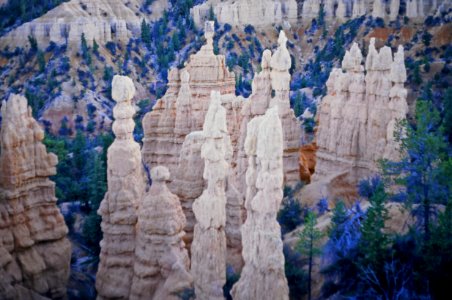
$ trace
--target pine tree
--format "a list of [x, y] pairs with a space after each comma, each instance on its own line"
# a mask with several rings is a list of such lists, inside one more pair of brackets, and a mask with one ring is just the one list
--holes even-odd
[[399, 195], [405, 199], [409, 209], [412, 209], [411, 204], [420, 204], [422, 215], [420, 216], [423, 226], [423, 234], [424, 242], [427, 243], [430, 238], [430, 232], [432, 209], [432, 204], [437, 203], [444, 203], [444, 199], [447, 199], [448, 187], [444, 179], [444, 174], [441, 169], [441, 165], [448, 159], [447, 146], [441, 125], [440, 115], [431, 102], [425, 101], [419, 99], [416, 104], [416, 125], [412, 126], [405, 122], [400, 125], [396, 137], [401, 142], [402, 159], [398, 162], [387, 162], [383, 165], [386, 175], [396, 178], [397, 182], [405, 186], [406, 192]]
[[348, 215], [346, 207], [343, 201], [339, 200], [336, 204], [336, 205], [333, 210], [333, 215], [331, 220], [331, 224], [328, 230], [329, 236], [330, 239], [334, 239], [335, 240], [339, 239], [342, 234], [343, 231], [341, 227], [344, 224], [348, 217]]
[[82, 56], [88, 66], [90, 66], [92, 61], [91, 55], [89, 52], [89, 48], [87, 44], [87, 43], [84, 32], [83, 34], [82, 32], [81, 39], [81, 44]]
[[97, 40], [93, 39], [93, 52], [96, 56], [99, 55], [99, 46], [96, 41]]
[[378, 178], [375, 178], [365, 183], [370, 185], [368, 187], [369, 192], [367, 196], [371, 206], [367, 210], [365, 219], [361, 228], [361, 239], [359, 245], [361, 252], [364, 256], [363, 261], [359, 263], [364, 266], [381, 266], [384, 261], [385, 254], [390, 242], [389, 236], [384, 232], [385, 222], [388, 218], [388, 211], [385, 205], [387, 198], [387, 194], [383, 182]]
[[149, 25], [148, 25], [144, 19], [143, 18], [141, 25], [141, 39], [143, 43], [147, 46], [149, 46], [151, 43], [151, 34]]
[[42, 51], [38, 50], [38, 53], [37, 58], [38, 62], [39, 72], [42, 73], [45, 71], [46, 63], [44, 53]]
[[315, 228], [317, 222], [315, 214], [311, 211], [309, 211], [306, 217], [303, 231], [299, 235], [299, 240], [296, 247], [300, 254], [308, 259], [308, 299], [311, 300], [312, 296], [312, 287], [311, 289], [312, 281], [312, 270], [315, 257], [321, 254], [320, 241], [322, 239], [323, 235], [321, 231]]

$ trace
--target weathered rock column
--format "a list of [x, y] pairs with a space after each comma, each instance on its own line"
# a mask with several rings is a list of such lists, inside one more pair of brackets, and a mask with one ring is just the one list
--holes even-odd
[[158, 166], [151, 170], [152, 186], [144, 198], [138, 213], [137, 234], [135, 250], [134, 276], [130, 299], [135, 300], [156, 299], [175, 300], [180, 299], [177, 294], [190, 287], [192, 283], [192, 277], [188, 270], [190, 264], [188, 254], [182, 239], [185, 234], [183, 230], [186, 221], [178, 197], [170, 192], [166, 184], [171, 174], [166, 167]]
[[270, 99], [269, 107], [278, 106], [278, 110], [283, 129], [283, 146], [284, 152], [283, 156], [284, 162], [284, 180], [286, 185], [295, 185], [299, 180], [298, 153], [302, 134], [300, 124], [296, 118], [293, 111], [290, 107], [290, 101], [289, 97], [290, 91], [290, 75], [289, 70], [291, 66], [291, 57], [286, 45], [287, 43], [287, 38], [284, 32], [281, 30], [278, 41], [278, 48], [273, 54], [270, 61], [271, 71], [271, 85], [275, 93], [274, 97]]
[[276, 219], [283, 196], [283, 137], [281, 121], [278, 116], [277, 106], [268, 110], [264, 116], [254, 118], [248, 125], [248, 132], [245, 147], [249, 160], [248, 168], [246, 176], [247, 190], [246, 202], [247, 216], [246, 222], [242, 227], [243, 256], [245, 263], [240, 279], [234, 286], [232, 290], [232, 295], [235, 300], [262, 299], [262, 300], [289, 299], [289, 290], [284, 271], [284, 258], [280, 227]]
[[139, 144], [133, 140], [133, 131], [135, 124], [133, 120], [135, 110], [131, 104], [131, 100], [135, 92], [135, 88], [131, 79], [124, 76], [114, 76], [112, 84], [112, 97], [117, 103], [113, 111], [114, 118], [113, 131], [116, 136], [115, 140], [108, 150], [108, 167], [107, 171], [108, 183], [108, 190], [100, 206], [98, 212], [102, 217], [103, 240], [101, 242], [100, 262], [96, 280], [96, 288], [98, 292], [98, 299], [129, 299], [130, 289], [132, 285], [135, 244], [135, 228], [137, 221], [137, 211], [144, 193], [145, 183], [140, 148]]
[[397, 123], [405, 118], [408, 113], [407, 94], [408, 94], [407, 90], [404, 86], [407, 76], [404, 60], [404, 51], [403, 46], [399, 45], [398, 50], [394, 56], [394, 61], [391, 65], [389, 77], [393, 84], [389, 94], [390, 100], [388, 105], [391, 113], [391, 119], [387, 128], [387, 144], [383, 158], [395, 160], [400, 158], [400, 153], [399, 151], [400, 147], [399, 143], [395, 139], [394, 134], [397, 128]]
[[232, 148], [227, 130], [226, 117], [226, 109], [221, 106], [220, 93], [212, 90], [211, 100], [204, 124], [203, 131], [205, 139], [201, 149], [201, 156], [204, 160], [205, 164], [203, 176], [207, 183], [207, 187], [202, 194], [193, 204], [193, 211], [197, 222], [194, 229], [194, 237], [191, 249], [192, 259], [191, 269], [194, 280], [196, 298], [202, 300], [223, 299], [223, 286], [226, 281], [226, 238], [224, 229], [226, 222], [226, 196], [225, 189], [229, 166], [227, 162], [232, 155]]
[[3, 119], [0, 134], [0, 285], [0, 299], [53, 299], [64, 299], [66, 295], [66, 286], [70, 269], [71, 247], [70, 243], [66, 237], [68, 231], [63, 218], [56, 204], [55, 185], [48, 177], [56, 174], [57, 157], [51, 153], [47, 153], [46, 148], [43, 144], [44, 132], [32, 116], [31, 108], [27, 106], [27, 98], [17, 95], [11, 95], [8, 101], [3, 101], [1, 109]]

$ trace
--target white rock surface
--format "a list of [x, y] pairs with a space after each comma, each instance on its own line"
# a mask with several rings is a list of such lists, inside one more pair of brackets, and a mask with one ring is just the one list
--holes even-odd
[[196, 299], [223, 299], [223, 286], [226, 281], [226, 238], [224, 230], [226, 223], [226, 182], [229, 166], [227, 162], [232, 155], [232, 148], [227, 130], [225, 108], [221, 106], [220, 93], [212, 90], [211, 100], [203, 128], [203, 132], [205, 139], [201, 149], [201, 156], [204, 160], [205, 164], [203, 176], [207, 183], [207, 187], [202, 194], [193, 204], [193, 211], [196, 218], [196, 224], [194, 230], [194, 237], [191, 249], [192, 260], [191, 270], [194, 280]]
[[284, 263], [283, 246], [280, 227], [276, 219], [283, 196], [283, 134], [281, 121], [278, 115], [278, 107], [268, 109], [265, 115], [254, 118], [248, 125], [245, 148], [248, 159], [248, 169], [246, 173], [246, 182], [247, 186], [246, 203], [247, 218], [242, 228], [243, 257], [245, 262], [239, 281], [235, 284], [231, 292], [234, 299], [239, 300], [244, 299], [260, 299], [264, 300], [281, 299], [289, 299], [289, 292], [287, 280], [284, 271]]
[[378, 52], [375, 48], [375, 40], [371, 39], [365, 66], [367, 72], [365, 76], [362, 64], [363, 57], [356, 43], [346, 53], [342, 62], [342, 69], [333, 69], [327, 82], [328, 93], [323, 99], [319, 109], [319, 124], [316, 135], [318, 149], [316, 154], [317, 160], [313, 182], [303, 190], [302, 197], [304, 202], [311, 204], [319, 200], [323, 195], [334, 201], [336, 197], [353, 198], [355, 187], [359, 179], [367, 177], [375, 173], [378, 169], [378, 160], [383, 159], [398, 160], [398, 145], [393, 136], [397, 122], [404, 119], [408, 113], [407, 94], [404, 84], [406, 77], [406, 72], [404, 64], [403, 47], [400, 46], [393, 62], [390, 47], [384, 47]]

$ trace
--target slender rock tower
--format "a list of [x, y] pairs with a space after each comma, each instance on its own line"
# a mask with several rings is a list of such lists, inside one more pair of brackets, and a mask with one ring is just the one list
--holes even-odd
[[245, 262], [240, 279], [234, 286], [232, 290], [232, 295], [235, 300], [257, 299], [266, 300], [278, 299], [282, 300], [289, 299], [289, 292], [287, 280], [284, 271], [284, 258], [280, 227], [276, 219], [283, 196], [283, 134], [281, 122], [278, 115], [278, 107], [268, 109], [264, 116], [254, 118], [248, 125], [245, 149], [249, 160], [246, 175], [247, 191], [245, 204], [247, 212], [247, 218], [242, 228], [243, 257]]
[[232, 155], [232, 148], [226, 125], [226, 109], [221, 105], [219, 92], [212, 91], [210, 105], [205, 120], [203, 130], [205, 140], [201, 149], [201, 156], [204, 160], [205, 164], [203, 176], [207, 183], [207, 187], [202, 194], [193, 204], [193, 211], [197, 222], [194, 228], [194, 236], [191, 249], [192, 263], [191, 269], [194, 280], [196, 298], [202, 300], [208, 300], [223, 299], [223, 286], [226, 281], [226, 238], [224, 229], [226, 224], [226, 182], [229, 166], [227, 162]]
[[188, 254], [182, 239], [185, 234], [183, 230], [186, 220], [178, 197], [170, 192], [166, 184], [170, 176], [168, 169], [162, 166], [157, 166], [151, 170], [152, 186], [144, 198], [138, 214], [137, 234], [135, 252], [134, 275], [130, 299], [135, 300], [155, 299], [176, 300], [181, 298], [177, 296], [185, 289], [189, 289], [192, 284], [192, 277], [188, 270], [190, 264]]
[[113, 131], [116, 136], [115, 140], [108, 150], [108, 190], [100, 206], [98, 212], [102, 217], [103, 240], [101, 242], [100, 262], [96, 280], [96, 288], [98, 292], [98, 299], [129, 299], [130, 289], [132, 285], [135, 244], [135, 228], [137, 221], [137, 211], [144, 193], [145, 183], [140, 148], [139, 144], [133, 140], [133, 132], [135, 125], [133, 118], [136, 109], [130, 104], [135, 92], [135, 88], [131, 79], [124, 76], [114, 76], [112, 84], [112, 97], [117, 103], [113, 111], [114, 118]]
[[17, 95], [11, 95], [8, 101], [3, 101], [1, 111], [3, 119], [0, 134], [0, 289], [0, 299], [8, 299], [64, 299], [66, 295], [66, 287], [70, 269], [71, 247], [70, 243], [66, 237], [68, 231], [63, 218], [56, 204], [55, 185], [48, 177], [56, 174], [57, 157], [52, 153], [47, 153], [46, 148], [43, 144], [44, 132], [36, 121], [32, 118], [31, 108], [27, 106], [27, 98]]

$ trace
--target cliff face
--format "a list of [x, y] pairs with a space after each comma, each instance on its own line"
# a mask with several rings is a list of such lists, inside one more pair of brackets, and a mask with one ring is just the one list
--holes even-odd
[[[140, 9], [142, 5], [142, 1], [136, 0], [127, 1], [121, 0], [97, 0], [93, 1], [71, 0], [71, 1], [63, 3], [42, 16], [15, 29], [0, 38], [0, 50], [9, 45], [14, 45], [14, 47], [25, 47], [28, 43], [28, 36], [34, 36], [41, 47], [46, 47], [50, 41], [60, 44], [64, 44], [75, 45], [77, 50], [83, 32], [89, 45], [95, 39], [97, 43], [104, 44], [109, 41], [114, 41], [123, 43], [127, 43], [131, 35], [140, 35], [140, 23], [145, 16], [140, 13]], [[156, 7], [157, 11], [164, 4]]]
[[68, 231], [62, 215], [56, 205], [55, 190], [55, 184], [47, 178], [56, 174], [57, 157], [53, 154], [48, 154], [45, 147], [42, 143], [44, 132], [32, 117], [26, 98], [13, 94], [8, 101], [2, 103], [2, 125], [0, 135], [0, 255], [0, 294], [2, 299], [63, 299], [66, 295], [66, 285], [69, 274], [71, 251], [71, 246], [66, 237]]
[[231, 0], [225, 1], [215, 0], [211, 0], [192, 8], [191, 13], [197, 26], [201, 26], [209, 17], [211, 6], [217, 19], [221, 23], [228, 23], [232, 25], [245, 26], [243, 25], [251, 24], [258, 27], [270, 25], [274, 23], [290, 22], [295, 24], [297, 17], [297, 4], [295, 0]]
[[228, 23], [234, 26], [243, 26], [249, 24], [259, 27], [286, 22], [294, 24], [298, 21], [305, 23], [310, 23], [314, 18], [318, 18], [321, 11], [323, 11], [325, 19], [329, 22], [334, 21], [342, 22], [368, 14], [373, 16], [391, 20], [395, 20], [399, 16], [406, 16], [410, 18], [417, 18], [422, 19], [429, 15], [434, 15], [441, 11], [446, 11], [451, 5], [450, 1], [444, 0], [391, 0], [387, 1], [381, 0], [283, 0], [267, 0], [263, 1], [245, 0], [231, 0], [227, 1], [213, 0], [209, 1], [194, 7], [191, 12], [194, 19], [197, 25], [208, 19], [211, 6], [219, 23]]
[[328, 90], [328, 95], [323, 98], [319, 111], [319, 124], [316, 136], [318, 148], [316, 155], [317, 161], [312, 184], [305, 188], [303, 201], [318, 201], [321, 196], [342, 197], [350, 197], [358, 180], [369, 176], [378, 170], [378, 159], [398, 160], [398, 144], [394, 138], [394, 132], [398, 121], [403, 120], [408, 112], [408, 106], [406, 101], [407, 91], [403, 85], [406, 80], [406, 73], [404, 62], [403, 47], [400, 45], [393, 61], [391, 49], [385, 46], [378, 52], [375, 48], [375, 40], [371, 39], [365, 66], [366, 76], [362, 64], [363, 57], [357, 44], [353, 44], [351, 50], [347, 51], [342, 62], [342, 69], [333, 69], [327, 82]]

